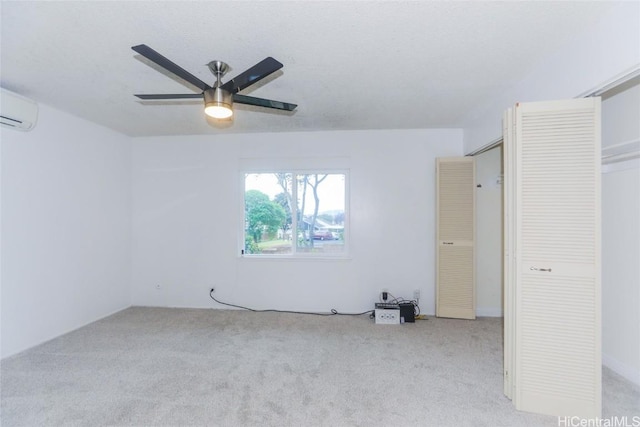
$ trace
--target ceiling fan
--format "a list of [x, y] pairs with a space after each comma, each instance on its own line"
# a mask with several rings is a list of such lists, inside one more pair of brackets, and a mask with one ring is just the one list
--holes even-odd
[[202, 90], [201, 94], [136, 94], [135, 96], [144, 100], [189, 99], [204, 98], [205, 114], [217, 119], [224, 119], [233, 116], [232, 104], [237, 103], [289, 111], [293, 111], [298, 105], [289, 103], [242, 95], [237, 93], [257, 82], [283, 67], [283, 64], [271, 57], [267, 58], [225, 83], [220, 80], [229, 69], [228, 65], [221, 61], [211, 61], [207, 65], [211, 71], [216, 77], [216, 81], [212, 87], [146, 45], [142, 44], [132, 47], [133, 50], [163, 68]]

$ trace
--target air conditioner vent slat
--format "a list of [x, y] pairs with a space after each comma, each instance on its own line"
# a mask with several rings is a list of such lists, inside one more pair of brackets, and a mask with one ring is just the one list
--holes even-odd
[[12, 129], [24, 131], [32, 130], [35, 126], [37, 120], [38, 110], [38, 106], [34, 101], [0, 87], [0, 124], [5, 127]]

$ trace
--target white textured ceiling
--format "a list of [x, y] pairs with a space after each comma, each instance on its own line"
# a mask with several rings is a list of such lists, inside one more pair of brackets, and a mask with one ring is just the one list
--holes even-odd
[[[585, 30], [612, 6], [614, 2], [446, 2], [406, 1], [384, 2], [346, 1], [320, 2], [298, 1], [170, 1], [78, 1], [45, 2], [1, 1], [1, 86], [33, 99], [132, 136], [204, 134], [352, 129], [461, 127], [464, 115], [493, 94], [519, 81], [539, 61]], [[287, 113], [236, 104], [233, 122], [222, 125], [206, 120], [199, 101], [143, 102], [132, 96], [136, 93], [194, 93], [189, 84], [161, 73], [129, 48], [143, 42], [209, 84], [215, 80], [205, 64], [214, 59], [225, 61], [232, 67], [228, 79], [270, 55], [285, 65], [281, 71], [241, 93], [298, 104], [297, 112]]]

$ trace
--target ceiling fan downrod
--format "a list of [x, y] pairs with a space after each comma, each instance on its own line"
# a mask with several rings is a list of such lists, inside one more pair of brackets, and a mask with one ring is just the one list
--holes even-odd
[[224, 62], [215, 60], [208, 63], [207, 65], [212, 73], [216, 76], [216, 82], [215, 86], [218, 87], [222, 85], [221, 78], [229, 71], [229, 65]]
[[231, 117], [233, 114], [232, 106], [233, 102], [233, 98], [231, 92], [222, 88], [222, 82], [221, 80], [224, 74], [229, 70], [229, 66], [225, 63], [221, 61], [210, 61], [207, 65], [211, 71], [216, 77], [216, 82], [211, 89], [207, 89], [203, 92], [205, 107], [205, 113], [213, 118], [223, 119]]

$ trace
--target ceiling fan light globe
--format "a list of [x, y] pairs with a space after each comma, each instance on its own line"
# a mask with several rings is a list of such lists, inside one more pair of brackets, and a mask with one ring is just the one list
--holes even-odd
[[233, 113], [232, 109], [228, 106], [222, 105], [218, 105], [210, 104], [205, 107], [205, 114], [213, 118], [218, 119], [225, 119], [231, 117]]
[[232, 104], [233, 103], [232, 96], [230, 92], [219, 87], [215, 87], [204, 91], [205, 113], [209, 116], [218, 119], [225, 119], [230, 117], [233, 115]]

